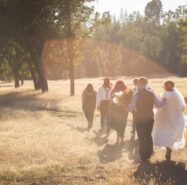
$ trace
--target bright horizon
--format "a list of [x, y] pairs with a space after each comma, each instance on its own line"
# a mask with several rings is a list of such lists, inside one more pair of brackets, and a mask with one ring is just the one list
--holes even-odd
[[[126, 10], [128, 14], [134, 11], [139, 11], [142, 15], [144, 12], [144, 10], [147, 3], [151, 1], [152, 0], [131, 0], [127, 1], [123, 0], [98, 0], [95, 4], [96, 11], [97, 11], [102, 14], [103, 12], [110, 11], [111, 15], [119, 16], [121, 9]], [[187, 5], [187, 0], [162, 0], [163, 8], [164, 11], [171, 10], [175, 11], [174, 10], [179, 6], [183, 5]]]

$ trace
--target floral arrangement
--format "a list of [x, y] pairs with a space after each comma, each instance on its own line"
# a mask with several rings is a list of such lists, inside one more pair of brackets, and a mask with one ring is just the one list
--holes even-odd
[[113, 95], [112, 101], [115, 105], [124, 106], [128, 106], [130, 103], [132, 98], [132, 94], [133, 94], [132, 90], [129, 90], [125, 91], [115, 92]]

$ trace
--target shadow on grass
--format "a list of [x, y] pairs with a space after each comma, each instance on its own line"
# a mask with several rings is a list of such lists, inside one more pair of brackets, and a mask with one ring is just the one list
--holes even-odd
[[105, 163], [112, 162], [117, 160], [123, 157], [122, 156], [124, 146], [120, 144], [116, 144], [112, 145], [108, 144], [104, 147], [104, 149], [98, 152], [98, 155], [100, 162]]
[[[54, 98], [46, 98], [41, 97], [42, 93], [31, 90], [26, 90], [28, 91], [20, 92], [13, 92], [2, 95], [0, 95], [0, 101], [1, 109], [5, 109], [6, 110], [7, 108], [12, 110], [13, 111], [21, 110], [33, 112], [42, 111], [47, 111], [52, 114], [58, 117], [63, 118], [70, 118], [78, 116], [76, 115], [81, 113], [77, 112], [68, 110], [65, 108], [59, 107], [59, 100]], [[1, 115], [4, 116], [6, 115]]]
[[187, 183], [187, 174], [186, 167], [185, 163], [179, 162], [178, 163], [174, 161], [169, 162], [165, 161], [161, 161], [163, 162], [149, 163], [143, 163], [139, 165], [137, 169], [134, 173], [134, 176], [138, 183], [142, 185], [147, 185], [152, 178], [156, 184], [161, 184], [166, 185], [164, 184], [181, 185], [186, 185]]
[[0, 88], [5, 88], [14, 87], [14, 84], [1, 83], [0, 86]]
[[[34, 91], [30, 90], [22, 92], [13, 92], [5, 94], [0, 96], [0, 103], [2, 108], [18, 109], [16, 110], [22, 109], [28, 111], [40, 111], [49, 109], [48, 104], [53, 102], [55, 102], [51, 100], [47, 100], [40, 98], [41, 93], [34, 93]], [[53, 111], [53, 109], [55, 107], [51, 107]], [[56, 110], [55, 108], [54, 110]]]
[[104, 130], [98, 130], [100, 131], [96, 132], [96, 135], [94, 139], [92, 140], [98, 145], [96, 146], [101, 146], [107, 143], [108, 141], [108, 140], [106, 136], [106, 131]]
[[133, 162], [138, 162], [140, 161], [139, 152], [139, 146], [137, 138], [136, 140], [134, 135], [132, 135], [130, 139], [130, 140], [125, 141], [124, 146], [125, 152], [129, 153], [128, 154], [129, 159], [135, 161]]
[[112, 145], [108, 144], [102, 150], [98, 152], [98, 155], [100, 162], [107, 163], [107, 162], [111, 162], [121, 159], [123, 155], [123, 153], [128, 153], [128, 155], [129, 159], [135, 161], [135, 162], [139, 161], [138, 146], [138, 141], [133, 138], [135, 137], [131, 137], [131, 139], [124, 142], [125, 143], [116, 144]]

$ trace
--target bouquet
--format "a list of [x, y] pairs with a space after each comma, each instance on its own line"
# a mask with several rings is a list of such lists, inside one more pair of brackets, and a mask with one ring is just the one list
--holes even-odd
[[115, 92], [113, 95], [112, 101], [115, 105], [122, 106], [128, 106], [130, 104], [132, 97], [133, 92], [130, 90], [125, 91]]

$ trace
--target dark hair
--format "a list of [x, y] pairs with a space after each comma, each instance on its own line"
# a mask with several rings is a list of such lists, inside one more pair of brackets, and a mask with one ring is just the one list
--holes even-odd
[[122, 80], [118, 80], [115, 85], [113, 91], [116, 92], [123, 91], [127, 90], [127, 86], [125, 84]]
[[167, 91], [172, 91], [175, 86], [175, 83], [172, 81], [169, 80], [164, 82], [164, 86]]
[[134, 85], [137, 85], [138, 81], [137, 77], [136, 79], [133, 80]]
[[93, 85], [92, 84], [88, 84], [85, 89], [87, 91], [90, 93], [94, 91]]
[[110, 88], [111, 84], [110, 83], [110, 79], [109, 78], [105, 78], [104, 80], [103, 87], [106, 88]]

